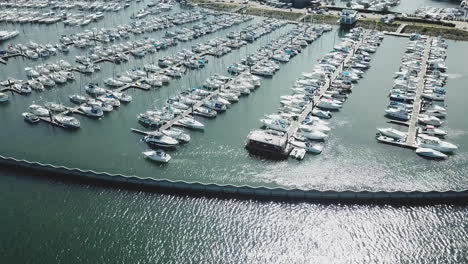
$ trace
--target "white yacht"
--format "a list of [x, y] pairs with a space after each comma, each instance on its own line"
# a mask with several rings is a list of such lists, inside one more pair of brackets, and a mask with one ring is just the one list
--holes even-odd
[[424, 157], [436, 159], [446, 159], [448, 156], [445, 154], [441, 152], [431, 148], [418, 147], [415, 152], [419, 155], [423, 156]]
[[66, 110], [66, 108], [63, 104], [52, 102], [48, 102], [43, 106], [49, 110], [55, 112], [62, 112]]
[[171, 156], [163, 151], [161, 150], [157, 150], [155, 151], [148, 151], [142, 152], [144, 156], [154, 161], [165, 163], [169, 162], [171, 160]]
[[143, 141], [150, 145], [168, 148], [175, 148], [179, 143], [177, 140], [171, 137], [167, 136], [162, 133], [157, 131], [153, 131], [144, 137]]
[[332, 116], [330, 112], [329, 111], [325, 111], [317, 109], [313, 109], [312, 111], [312, 115], [320, 118], [326, 119], [330, 119]]
[[438, 118], [437, 117], [423, 114], [420, 114], [418, 118], [418, 121], [421, 123], [428, 125], [438, 126], [442, 125], [443, 122]]
[[95, 118], [102, 117], [104, 113], [102, 108], [95, 104], [92, 104], [90, 105], [87, 104], [85, 105], [80, 106], [80, 110], [84, 112], [87, 115], [91, 117], [97, 117]]
[[193, 114], [209, 118], [213, 118], [217, 116], [217, 112], [214, 110], [207, 107], [201, 106], [193, 110]]
[[80, 128], [80, 121], [77, 119], [73, 117], [59, 114], [60, 115], [54, 115], [53, 118], [56, 122], [62, 125], [67, 128], [71, 128], [73, 129]]
[[41, 117], [49, 117], [50, 115], [50, 111], [45, 108], [39, 105], [33, 104], [34, 105], [30, 105], [29, 108], [34, 115]]
[[430, 148], [441, 152], [448, 153], [454, 152], [454, 151], [458, 149], [459, 148], [455, 145], [451, 143], [443, 141], [436, 137], [420, 134], [417, 139], [417, 143], [419, 147], [428, 148]]
[[8, 94], [1, 92], [0, 93], [0, 103], [9, 101], [9, 97]]
[[289, 122], [283, 119], [260, 119], [260, 120], [264, 125], [266, 127], [270, 129], [271, 129], [283, 132], [287, 132], [287, 131], [289, 127]]
[[90, 94], [92, 95], [96, 95], [96, 96], [100, 95], [104, 95], [106, 92], [106, 90], [105, 89], [98, 86], [96, 85], [98, 84], [92, 84], [92, 83], [85, 86], [85, 91]]
[[124, 103], [129, 103], [132, 101], [133, 97], [124, 93], [118, 92], [111, 92], [108, 96], [115, 98]]
[[40, 121], [40, 118], [37, 116], [33, 114], [28, 112], [23, 112], [25, 113], [22, 113], [23, 118], [28, 122], [32, 123], [36, 123]]
[[419, 128], [419, 133], [422, 134], [426, 134], [432, 136], [443, 137], [447, 135], [446, 131], [443, 130], [435, 127], [431, 125], [427, 125], [423, 128]]
[[180, 126], [186, 127], [191, 129], [195, 129], [202, 130], [204, 129], [204, 125], [200, 122], [192, 118], [188, 117], [184, 117], [177, 121], [177, 124], [182, 125]]
[[70, 101], [71, 101], [78, 104], [87, 103], [90, 99], [89, 97], [81, 95], [73, 94], [75, 95], [70, 95], [69, 97]]
[[302, 131], [301, 129], [300, 134], [302, 135], [308, 139], [311, 140], [325, 140], [328, 136], [324, 133], [316, 130], [308, 131]]
[[41, 91], [45, 90], [44, 89], [44, 85], [40, 82], [36, 80], [32, 79], [33, 80], [28, 80], [27, 83], [31, 88], [31, 89]]
[[302, 124], [298, 127], [302, 130], [305, 131], [311, 131], [315, 130], [323, 132], [327, 132], [331, 131], [331, 128], [326, 125], [322, 124], [318, 123], [308, 125], [304, 124]]
[[121, 87], [125, 85], [125, 83], [122, 83], [124, 82], [111, 78], [107, 78], [109, 79], [104, 80], [104, 84], [111, 87]]
[[181, 144], [189, 142], [191, 138], [189, 134], [186, 133], [182, 130], [175, 128], [170, 128], [172, 129], [162, 130], [160, 132], [167, 136], [171, 137], [175, 139], [181, 143]]
[[377, 128], [377, 129], [380, 133], [381, 134], [387, 137], [388, 137], [401, 140], [402, 139], [406, 138], [406, 133], [393, 128]]
[[404, 121], [408, 121], [410, 119], [410, 115], [406, 109], [398, 108], [389, 108], [385, 110], [386, 116], [391, 118]]

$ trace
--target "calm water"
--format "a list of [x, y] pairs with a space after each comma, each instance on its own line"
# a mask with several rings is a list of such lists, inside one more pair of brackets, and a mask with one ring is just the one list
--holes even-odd
[[[370, 69], [354, 90], [344, 107], [332, 120], [333, 129], [322, 156], [308, 156], [302, 161], [271, 162], [250, 157], [244, 149], [244, 140], [249, 131], [260, 126], [259, 119], [266, 113], [275, 112], [279, 105], [279, 96], [289, 93], [289, 88], [301, 72], [310, 70], [316, 62], [340, 40], [337, 30], [324, 35], [282, 68], [272, 79], [264, 80], [260, 88], [214, 120], [198, 119], [206, 125], [205, 132], [191, 132], [192, 141], [171, 154], [174, 160], [166, 166], [159, 166], [142, 159], [141, 152], [147, 149], [140, 136], [130, 132], [131, 127], [139, 128], [136, 118], [137, 114], [163, 103], [167, 98], [183, 89], [200, 84], [212, 73], [225, 73], [227, 65], [237, 61], [291, 28], [287, 27], [265, 36], [256, 42], [219, 59], [211, 58], [207, 68], [189, 74], [165, 87], [151, 92], [129, 91], [135, 101], [107, 115], [101, 120], [92, 120], [79, 116], [82, 126], [80, 130], [71, 132], [41, 124], [30, 126], [20, 116], [32, 102], [44, 103], [50, 100], [68, 102], [67, 95], [80, 92], [80, 86], [92, 80], [98, 81], [132, 68], [138, 67], [186, 47], [242, 28], [250, 23], [245, 23], [156, 54], [118, 66], [102, 63], [103, 71], [88, 78], [83, 76], [74, 83], [26, 97], [15, 95], [9, 104], [0, 106], [0, 153], [4, 155], [81, 168], [158, 178], [207, 182], [343, 190], [427, 190], [466, 189], [468, 185], [468, 122], [464, 116], [468, 95], [465, 86], [468, 81], [468, 43], [449, 41], [447, 65], [450, 73], [447, 104], [449, 112], [445, 127], [449, 134], [447, 140], [457, 144], [461, 150], [444, 162], [428, 161], [417, 157], [412, 151], [375, 143], [375, 127], [388, 126], [383, 115], [393, 74], [397, 70], [408, 39], [387, 37], [373, 58]], [[413, 263], [421, 261], [448, 263], [468, 262], [466, 238], [468, 228], [466, 208], [447, 206], [423, 207], [391, 207], [264, 203], [245, 201], [188, 198], [109, 189], [59, 182], [3, 170], [0, 178], [1, 208], [4, 215], [0, 221], [0, 248], [7, 249], [0, 255], [9, 263], [261, 263], [267, 262], [282, 263], [331, 263], [368, 262]], [[9, 43], [24, 42], [31, 38], [40, 42], [56, 41], [65, 29], [61, 26], [24, 27], [24, 33]], [[22, 68], [32, 63], [15, 58], [6, 66], [0, 64], [0, 80], [10, 77], [25, 78]], [[131, 13], [142, 6], [135, 6], [102, 21], [100, 27], [129, 21]], [[73, 48], [70, 56], [47, 60], [65, 59], [71, 62], [74, 55]], [[151, 35], [156, 38], [163, 35], [162, 31]]]

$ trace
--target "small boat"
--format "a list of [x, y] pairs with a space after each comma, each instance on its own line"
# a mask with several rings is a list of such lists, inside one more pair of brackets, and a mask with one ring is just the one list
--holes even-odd
[[426, 125], [424, 128], [420, 128], [419, 131], [420, 134], [426, 134], [432, 136], [443, 137], [447, 135], [447, 133], [443, 130], [435, 127], [431, 125]]
[[415, 152], [419, 155], [427, 158], [440, 159], [446, 159], [448, 156], [445, 154], [439, 151], [429, 148], [419, 147], [421, 148], [417, 148]]
[[436, 137], [420, 134], [417, 139], [417, 145], [420, 147], [426, 148], [430, 148], [441, 152], [447, 153], [451, 153], [458, 149], [459, 148], [455, 145], [451, 143], [443, 141]]
[[191, 138], [190, 135], [186, 133], [182, 130], [174, 128], [170, 128], [172, 129], [165, 130], [161, 130], [161, 134], [162, 133], [167, 136], [171, 137], [175, 139], [181, 143], [187, 143], [189, 142]]
[[289, 153], [290, 157], [300, 160], [302, 160], [304, 158], [306, 151], [305, 149], [296, 147]]
[[312, 111], [312, 115], [320, 118], [326, 119], [330, 119], [332, 116], [330, 112], [329, 111], [325, 111], [317, 109], [313, 109]]
[[393, 128], [377, 128], [377, 129], [380, 133], [381, 134], [387, 137], [392, 137], [390, 138], [398, 139], [400, 140], [405, 138], [406, 137], [406, 133], [403, 132]]
[[45, 108], [39, 105], [33, 104], [34, 105], [30, 105], [29, 108], [31, 110], [32, 114], [36, 115], [40, 117], [49, 117], [50, 115], [50, 111]]
[[161, 150], [158, 150], [154, 151], [147, 151], [143, 152], [143, 155], [148, 158], [154, 161], [165, 163], [169, 162], [171, 160], [171, 156], [163, 151]]
[[62, 112], [66, 110], [66, 108], [63, 104], [52, 102], [48, 102], [43, 106], [49, 110], [53, 112]]
[[177, 140], [169, 136], [167, 136], [162, 133], [157, 131], [152, 131], [154, 132], [149, 133], [144, 137], [143, 141], [150, 145], [162, 147], [167, 148], [175, 148], [179, 143]]
[[22, 115], [25, 120], [26, 121], [32, 123], [36, 123], [40, 121], [40, 118], [37, 116], [31, 113], [27, 112], [23, 113], [22, 114]]
[[193, 110], [193, 114], [209, 118], [213, 118], [217, 116], [217, 112], [216, 111], [206, 107], [201, 106]]
[[133, 97], [124, 93], [118, 92], [112, 92], [106, 96], [113, 98], [114, 98], [122, 102], [123, 103], [130, 103], [132, 101]]
[[323, 150], [323, 146], [319, 144], [313, 144], [309, 142], [306, 142], [306, 148], [305, 148], [307, 152], [310, 152], [316, 154], [320, 154]]
[[67, 128], [75, 129], [80, 128], [80, 121], [74, 117], [63, 115], [60, 114], [58, 115], [53, 116], [53, 119], [58, 123]]
[[90, 105], [84, 105], [80, 106], [80, 110], [86, 115], [92, 117], [97, 117], [95, 118], [101, 117], [104, 115], [102, 107], [100, 107], [94, 104]]
[[70, 101], [71, 101], [78, 104], [86, 103], [92, 98], [90, 98], [86, 96], [80, 95], [76, 95], [77, 94], [73, 95], [70, 95], [69, 97]]
[[427, 125], [440, 126], [441, 126], [443, 122], [438, 118], [437, 117], [428, 115], [420, 114], [418, 118], [418, 120], [419, 122]]
[[177, 121], [177, 123], [178, 125], [192, 129], [204, 130], [204, 125], [200, 122], [192, 118], [188, 117], [184, 117]]
[[316, 130], [308, 131], [302, 131], [302, 129], [300, 133], [308, 139], [311, 140], [325, 140], [328, 136], [324, 133]]
[[9, 101], [9, 97], [8, 94], [0, 92], [0, 103]]

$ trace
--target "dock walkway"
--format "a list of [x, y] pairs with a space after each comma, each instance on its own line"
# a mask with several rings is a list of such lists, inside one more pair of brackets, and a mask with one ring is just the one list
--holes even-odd
[[406, 28], [407, 24], [403, 23], [401, 24], [399, 24], [401, 25], [397, 28], [396, 33], [400, 34], [403, 33], [404, 29]]
[[354, 46], [353, 51], [349, 53], [345, 59], [343, 64], [338, 68], [335, 71], [327, 80], [325, 84], [320, 88], [318, 93], [313, 98], [313, 102], [307, 105], [305, 109], [301, 113], [297, 121], [293, 121], [285, 135], [287, 137], [294, 135], [297, 131], [300, 125], [304, 120], [310, 113], [325, 93], [330, 87], [332, 83], [341, 73], [343, 69], [343, 66], [347, 64], [351, 58], [360, 47], [363, 41], [366, 37], [368, 33], [365, 33], [360, 41]]
[[415, 99], [412, 111], [411, 118], [409, 122], [409, 126], [406, 144], [409, 146], [414, 146], [416, 141], [417, 133], [417, 126], [418, 118], [421, 108], [422, 102], [422, 98], [421, 96], [424, 89], [425, 83], [425, 77], [427, 69], [427, 62], [429, 58], [432, 39], [431, 37], [426, 40], [426, 44], [422, 61], [422, 67], [418, 75], [419, 80], [417, 85]]

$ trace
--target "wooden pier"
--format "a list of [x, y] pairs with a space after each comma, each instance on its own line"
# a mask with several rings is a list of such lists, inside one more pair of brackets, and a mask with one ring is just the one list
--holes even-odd
[[425, 86], [425, 77], [427, 69], [427, 62], [429, 58], [432, 38], [428, 38], [426, 41], [426, 45], [424, 50], [424, 54], [421, 62], [422, 66], [420, 71], [418, 75], [419, 80], [417, 85], [414, 103], [413, 102], [413, 107], [411, 117], [409, 121], [409, 126], [407, 139], [406, 144], [409, 145], [415, 145], [417, 134], [417, 127], [418, 119], [421, 108], [422, 102], [422, 98], [421, 96]]
[[313, 98], [312, 103], [308, 104], [302, 112], [297, 120], [292, 122], [285, 136], [286, 137], [293, 136], [297, 131], [300, 125], [304, 120], [310, 113], [333, 83], [341, 73], [344, 67], [349, 61], [355, 53], [360, 47], [367, 35], [366, 32], [358, 43], [354, 45], [352, 52], [348, 53], [347, 57], [344, 60], [340, 67], [336, 69], [334, 73], [328, 78], [326, 82], [319, 90]]

